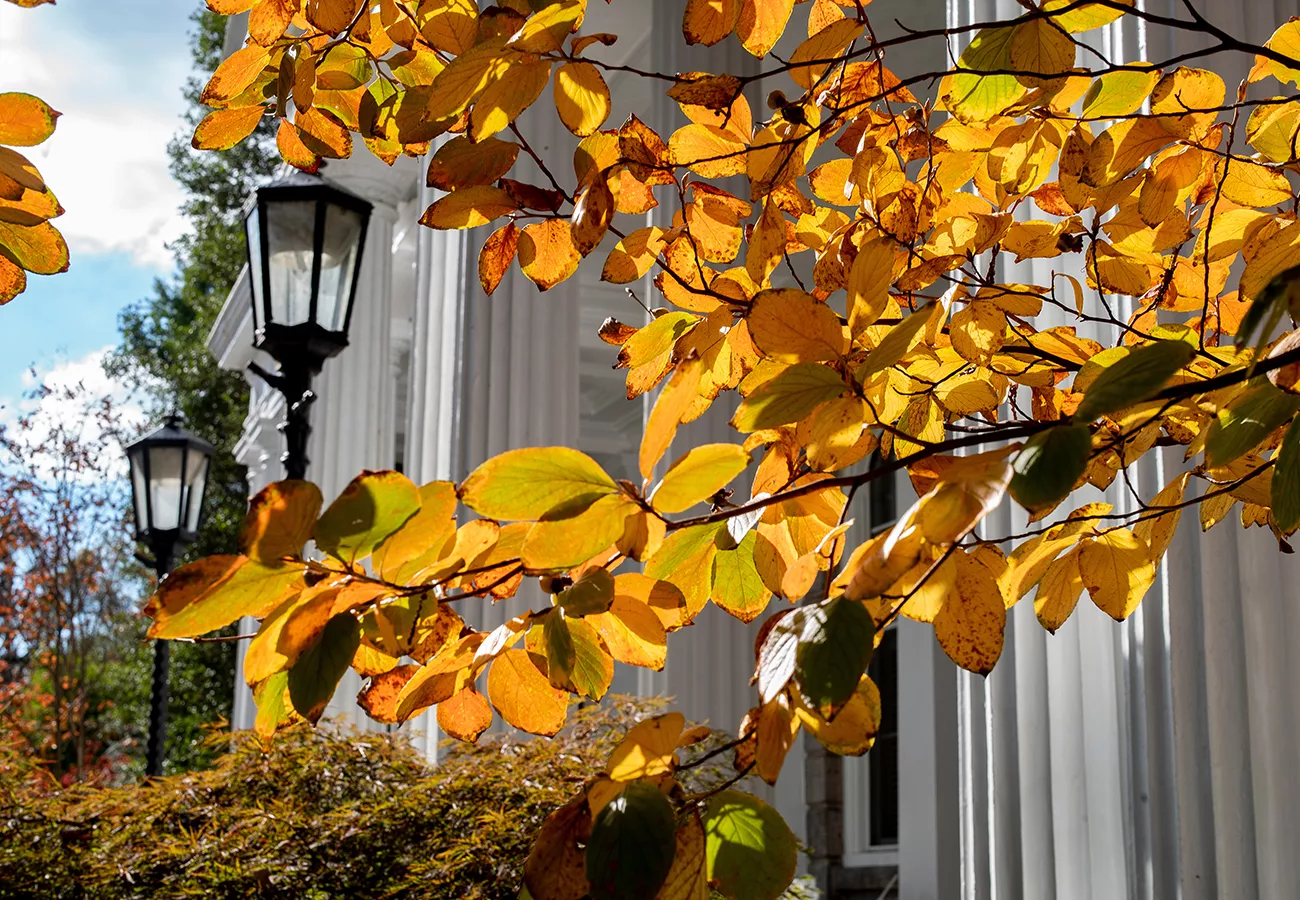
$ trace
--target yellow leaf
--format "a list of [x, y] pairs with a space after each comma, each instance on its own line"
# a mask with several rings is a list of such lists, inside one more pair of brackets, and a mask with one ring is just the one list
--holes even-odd
[[263, 116], [265, 109], [259, 106], [237, 109], [220, 109], [212, 111], [199, 123], [192, 139], [192, 147], [201, 150], [224, 150], [234, 146], [253, 132]]
[[[1266, 47], [1293, 60], [1300, 60], [1300, 21], [1293, 17], [1277, 29], [1266, 43]], [[1291, 67], [1270, 59], [1257, 55], [1255, 66], [1248, 79], [1251, 83], [1271, 75], [1283, 83], [1290, 83], [1300, 86], [1300, 66]]]
[[1147, 71], [1128, 71], [1110, 72], [1093, 81], [1084, 99], [1081, 116], [1087, 118], [1103, 118], [1125, 116], [1138, 110], [1162, 75], [1159, 69], [1152, 68]]
[[1190, 477], [1190, 472], [1184, 472], [1173, 479], [1152, 499], [1142, 518], [1133, 528], [1134, 535], [1146, 545], [1150, 553], [1151, 562], [1158, 564], [1171, 542], [1181, 514], [1181, 509], [1174, 509], [1163, 512], [1156, 512], [1161, 508], [1174, 507], [1181, 503]]
[[847, 352], [848, 342], [844, 327], [839, 317], [829, 306], [814, 299], [811, 295], [796, 289], [769, 289], [758, 293], [753, 299], [747, 320], [754, 343], [768, 357], [789, 363], [837, 360]]
[[580, 565], [615, 543], [623, 535], [627, 519], [639, 511], [637, 504], [621, 494], [610, 494], [601, 497], [578, 513], [567, 507], [560, 509], [555, 515], [546, 515], [529, 531], [524, 543], [521, 555], [524, 565], [531, 569], [562, 569]]
[[479, 141], [471, 141], [461, 134], [441, 146], [430, 161], [427, 176], [427, 184], [440, 190], [448, 191], [472, 185], [490, 185], [511, 170], [521, 148], [517, 143], [490, 138]]
[[433, 83], [428, 105], [424, 114], [426, 120], [432, 122], [454, 120], [463, 114], [485, 89], [505, 72], [509, 65], [507, 57], [508, 51], [504, 51], [498, 46], [489, 45], [477, 45], [459, 54], [438, 75]]
[[245, 616], [262, 616], [279, 604], [285, 597], [302, 589], [304, 569], [299, 566], [266, 566], [253, 562], [242, 556], [211, 556], [179, 568], [162, 581], [157, 593], [147, 602], [144, 612], [154, 620], [147, 633], [150, 638], [168, 639], [196, 637], [224, 627]]
[[518, 254], [521, 271], [543, 291], [547, 290], [562, 282], [574, 274], [581, 260], [581, 255], [574, 241], [571, 223], [566, 219], [552, 218], [525, 227], [519, 237]]
[[675, 751], [685, 726], [685, 720], [681, 713], [672, 712], [646, 719], [631, 728], [611, 754], [605, 768], [605, 774], [617, 781], [630, 781], [673, 773], [676, 763]]
[[1009, 56], [1013, 69], [1045, 76], [1059, 75], [1073, 68], [1075, 59], [1075, 45], [1067, 33], [1045, 17], [1024, 21], [1014, 27], [1010, 39]]
[[4, 305], [26, 289], [26, 274], [24, 270], [4, 256], [0, 254], [0, 305]]
[[650, 577], [671, 582], [679, 588], [684, 596], [686, 606], [685, 621], [690, 622], [708, 601], [714, 564], [718, 550], [717, 541], [719, 534], [726, 531], [722, 523], [689, 527], [671, 533], [660, 549], [646, 564], [645, 574]]
[[658, 510], [669, 513], [682, 512], [703, 501], [725, 486], [748, 466], [750, 456], [741, 446], [732, 444], [709, 444], [693, 448], [673, 463], [650, 498], [653, 506]]
[[670, 446], [683, 417], [696, 401], [702, 366], [697, 358], [680, 363], [677, 370], [656, 401], [647, 420], [639, 453], [639, 465], [642, 476], [647, 480], [651, 478], [655, 466]]
[[510, 649], [495, 659], [489, 672], [487, 686], [489, 700], [506, 723], [529, 733], [547, 736], [554, 735], [563, 725], [567, 716], [568, 696], [566, 692], [553, 687], [539, 665], [544, 665], [544, 661], [525, 650]]
[[701, 44], [712, 46], [722, 41], [734, 31], [742, 0], [688, 0], [685, 8], [683, 20], [683, 33], [688, 45]]
[[502, 188], [488, 185], [475, 185], [457, 190], [431, 204], [420, 219], [420, 223], [429, 227], [442, 230], [471, 228], [486, 224], [501, 216], [517, 211], [520, 207]]
[[540, 6], [538, 10], [510, 40], [507, 45], [517, 50], [538, 53], [549, 53], [561, 50], [564, 39], [580, 25], [584, 12], [585, 3], [577, 0], [561, 0]]
[[549, 81], [551, 64], [549, 60], [514, 63], [479, 95], [471, 112], [469, 133], [476, 144], [503, 130], [539, 97]]
[[785, 759], [797, 736], [801, 721], [795, 715], [788, 693], [783, 691], [760, 708], [756, 733], [757, 743], [755, 762], [755, 772], [770, 785], [775, 785]]
[[301, 141], [312, 152], [322, 157], [339, 159], [350, 157], [352, 149], [352, 138], [349, 130], [336, 115], [316, 107], [296, 113], [294, 123]]
[[614, 659], [625, 664], [661, 670], [666, 660], [666, 634], [663, 623], [650, 606], [628, 594], [616, 593], [610, 608], [604, 612], [584, 617], [585, 621], [596, 629]]
[[781, 370], [772, 378], [764, 382], [747, 395], [732, 419], [732, 423], [739, 431], [750, 432], [798, 422], [813, 412], [820, 404], [838, 398], [848, 389], [841, 375], [830, 367], [816, 363], [800, 363]]
[[421, 564], [434, 561], [430, 556], [439, 554], [456, 532], [455, 514], [457, 505], [455, 486], [450, 482], [436, 481], [419, 487], [420, 508], [398, 531], [388, 537], [374, 552], [373, 563], [376, 570], [383, 578], [402, 584]]
[[710, 894], [707, 875], [708, 861], [706, 850], [706, 837], [698, 813], [691, 813], [677, 829], [672, 866], [655, 900], [708, 900]]
[[873, 418], [865, 402], [860, 397], [838, 397], [820, 404], [809, 417], [800, 421], [798, 437], [804, 447], [808, 463], [815, 471], [832, 472], [853, 465], [875, 449], [878, 442], [874, 435], [866, 429], [866, 423]]
[[469, 50], [476, 41], [478, 30], [478, 8], [474, 0], [435, 0], [419, 3], [420, 33], [433, 47], [446, 53], [460, 55]]
[[573, 133], [580, 136], [590, 135], [597, 131], [609, 115], [611, 106], [610, 92], [598, 69], [592, 64], [584, 62], [565, 63], [556, 71], [554, 94], [556, 109], [562, 122]]
[[1129, 529], [1113, 529], [1081, 544], [1079, 564], [1083, 582], [1097, 606], [1117, 621], [1122, 621], [1134, 612], [1155, 579], [1155, 566], [1151, 559], [1150, 548]]
[[0, 144], [15, 146], [34, 146], [43, 142], [54, 132], [59, 114], [43, 101], [29, 94], [16, 92], [0, 93]]
[[858, 379], [864, 382], [872, 376], [887, 369], [904, 358], [919, 341], [926, 325], [930, 321], [935, 310], [943, 308], [932, 304], [927, 304], [909, 315], [890, 329], [871, 352], [866, 362], [857, 374]]
[[[1047, 0], [1043, 8], [1053, 14], [1052, 19], [1063, 28], [1073, 33], [1094, 29], [1114, 21], [1124, 15], [1124, 10], [1115, 6], [1134, 7], [1136, 0], [1115, 0], [1115, 5], [1105, 5], [1094, 3], [1078, 3], [1078, 0]], [[1063, 9], [1068, 11], [1057, 12]]]
[[69, 257], [67, 244], [61, 233], [47, 221], [31, 226], [27, 226], [0, 221], [0, 254], [22, 268], [35, 274], [49, 275], [68, 271]]
[[286, 163], [307, 172], [314, 172], [318, 170], [322, 159], [304, 143], [296, 127], [288, 119], [282, 119], [277, 130], [276, 141], [277, 149]]
[[958, 458], [943, 472], [939, 481], [915, 506], [917, 522], [926, 539], [932, 543], [942, 545], [958, 541], [972, 530], [1000, 504], [1013, 472], [1012, 466], [1007, 458], [1011, 448], [1007, 447], [971, 456]]
[[895, 253], [892, 241], [884, 238], [868, 240], [859, 251], [850, 270], [847, 288], [850, 333], [856, 338], [882, 315], [889, 301], [888, 289], [893, 279], [895, 263]]
[[822, 79], [827, 67], [825, 60], [832, 60], [840, 57], [848, 46], [862, 35], [865, 26], [853, 19], [842, 18], [830, 23], [799, 45], [790, 57], [789, 64], [794, 67], [790, 70], [790, 77], [803, 89], [812, 89]]
[[1218, 168], [1218, 174], [1221, 178], [1223, 195], [1241, 206], [1259, 208], [1270, 207], [1292, 202], [1293, 196], [1289, 181], [1283, 173], [1252, 162], [1234, 159], [1227, 166], [1225, 171], [1222, 163]]
[[618, 242], [607, 258], [601, 276], [601, 280], [615, 284], [626, 284], [637, 280], [646, 274], [666, 245], [664, 239], [665, 229], [655, 226], [648, 226], [632, 232]]
[[668, 144], [669, 160], [673, 165], [687, 167], [703, 178], [718, 178], [745, 173], [747, 143], [735, 134], [716, 126], [693, 123], [682, 127], [671, 136]]
[[328, 581], [286, 599], [266, 616], [257, 633], [249, 643], [244, 660], [244, 678], [251, 687], [279, 672], [287, 670], [312, 643], [320, 638], [333, 613], [333, 606], [338, 590]]
[[361, 0], [305, 0], [304, 14], [308, 22], [330, 35], [338, 35], [346, 29], [356, 16]]
[[794, 0], [742, 0], [735, 31], [745, 49], [755, 57], [763, 57], [773, 48], [783, 33], [793, 9]]
[[746, 253], [746, 269], [752, 281], [760, 286], [768, 283], [768, 277], [779, 264], [786, 252], [788, 224], [774, 198], [769, 196], [764, 205], [763, 213], [752, 230]]
[[602, 496], [619, 492], [618, 486], [590, 456], [567, 447], [514, 449], [489, 459], [468, 476], [459, 489], [462, 501], [480, 514], [494, 518], [517, 520], [537, 519], [557, 508], [586, 506]]
[[1002, 652], [1006, 618], [1006, 607], [996, 579], [990, 569], [961, 550], [953, 556], [956, 566], [955, 590], [935, 618], [934, 626], [937, 639], [947, 655], [959, 666], [975, 673], [986, 675], [991, 672]]
[[240, 552], [257, 562], [273, 565], [285, 557], [300, 558], [303, 547], [310, 538], [322, 505], [322, 498], [319, 488], [310, 482], [287, 480], [270, 484], [251, 499], [242, 527], [239, 544]]
[[1075, 547], [1062, 557], [1051, 562], [1047, 567], [1038, 584], [1034, 604], [1035, 612], [1040, 623], [1047, 631], [1054, 633], [1061, 627], [1072, 613], [1084, 588], [1080, 567], [1081, 548]]
[[659, 619], [666, 631], [676, 630], [686, 624], [686, 603], [683, 594], [673, 583], [656, 579], [640, 573], [625, 573], [614, 577], [615, 594], [646, 604]]
[[795, 712], [801, 725], [809, 731], [825, 748], [838, 755], [859, 756], [867, 752], [873, 744], [880, 725], [882, 713], [881, 699], [877, 686], [867, 675], [863, 675], [854, 693], [831, 721], [826, 721], [816, 712], [801, 705], [796, 707]]

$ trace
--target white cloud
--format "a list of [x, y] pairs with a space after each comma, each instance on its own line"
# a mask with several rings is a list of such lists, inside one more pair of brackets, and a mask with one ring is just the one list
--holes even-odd
[[[103, 361], [112, 348], [107, 346], [74, 360], [66, 360], [41, 370], [29, 370], [22, 378], [23, 396], [0, 398], [0, 427], [12, 428], [19, 418], [27, 418], [33, 426], [32, 437], [38, 442], [58, 426], [80, 433], [88, 443], [93, 443], [110, 431], [131, 439], [146, 426], [147, 418], [136, 389], [108, 377], [103, 367]], [[106, 397], [112, 403], [113, 421], [106, 430], [87, 407]], [[125, 457], [115, 451], [114, 458], [104, 461], [111, 474], [124, 476], [126, 471]]]
[[0, 86], [38, 95], [64, 114], [49, 141], [27, 151], [68, 212], [55, 222], [75, 253], [128, 252], [137, 264], [165, 270], [172, 262], [164, 245], [184, 231], [184, 222], [177, 210], [184, 196], [167, 171], [166, 143], [179, 128], [183, 102], [179, 91], [188, 71], [188, 51], [183, 37], [157, 41], [146, 56], [128, 34], [104, 33], [63, 5], [26, 10], [0, 3]]

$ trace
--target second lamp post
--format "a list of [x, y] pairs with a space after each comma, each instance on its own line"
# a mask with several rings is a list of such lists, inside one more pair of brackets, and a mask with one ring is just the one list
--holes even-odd
[[285, 433], [287, 447], [283, 460], [288, 479], [304, 479], [308, 463], [307, 443], [310, 432], [310, 407], [315, 398], [310, 386], [326, 360], [348, 346], [348, 334], [372, 204], [316, 174], [298, 172], [259, 189], [249, 204], [245, 217], [256, 348], [267, 352], [279, 365], [273, 374], [254, 362], [250, 368], [285, 397], [286, 418], [280, 427]]

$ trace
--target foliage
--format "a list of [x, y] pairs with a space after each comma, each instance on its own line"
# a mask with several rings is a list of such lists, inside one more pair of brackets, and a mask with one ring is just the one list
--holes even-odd
[[[587, 455], [565, 448], [516, 449], [487, 461], [461, 484], [415, 485], [393, 472], [363, 473], [327, 510], [313, 486], [284, 481], [253, 500], [239, 554], [211, 557], [176, 572], [150, 604], [154, 635], [187, 637], [253, 614], [263, 622], [245, 657], [264, 735], [322, 708], [348, 661], [372, 680], [362, 703], [380, 721], [399, 721], [433, 705], [446, 732], [473, 741], [493, 719], [542, 735], [563, 727], [570, 694], [600, 698], [616, 661], [662, 668], [668, 632], [688, 625], [708, 601], [746, 622], [765, 614], [774, 595], [806, 605], [770, 615], [757, 646], [757, 704], [738, 727], [737, 767], [774, 781], [800, 728], [836, 752], [865, 753], [879, 724], [879, 696], [866, 674], [871, 646], [899, 615], [931, 623], [941, 648], [962, 668], [987, 674], [1001, 655], [1007, 609], [1030, 593], [1044, 628], [1059, 628], [1084, 593], [1117, 621], [1131, 615], [1153, 582], [1183, 508], [1198, 507], [1203, 529], [1222, 521], [1239, 502], [1242, 526], [1268, 526], [1281, 542], [1300, 524], [1295, 415], [1300, 337], [1278, 326], [1297, 313], [1297, 97], [1252, 98], [1244, 82], [1230, 98], [1220, 75], [1183, 64], [1226, 51], [1255, 57], [1248, 83], [1300, 86], [1300, 23], [1284, 23], [1264, 46], [1226, 35], [1190, 8], [1182, 18], [1151, 13], [1130, 0], [1027, 1], [1019, 18], [877, 40], [864, 2], [808, 2], [791, 50], [756, 74], [623, 72], [666, 88], [686, 123], [662, 136], [635, 117], [605, 130], [612, 103], [599, 50], [618, 36], [581, 33], [585, 0], [510, 0], [482, 9], [471, 0], [208, 0], [221, 13], [249, 12], [250, 42], [219, 65], [202, 96], [213, 110], [195, 129], [196, 148], [229, 148], [273, 115], [283, 159], [306, 170], [351, 152], [355, 132], [381, 160], [433, 150], [429, 183], [445, 192], [420, 218], [431, 229], [463, 229], [506, 220], [484, 243], [478, 273], [489, 294], [514, 264], [543, 291], [567, 280], [604, 243], [602, 278], [620, 284], [650, 277], [668, 305], [642, 327], [605, 323], [632, 399], [662, 385], [648, 418], [637, 472], [607, 473]], [[590, 781], [538, 834], [536, 900], [608, 895], [697, 897], [710, 879], [733, 899], [775, 896], [792, 873], [779, 830], [746, 794], [694, 797], [674, 786], [676, 726], [662, 719], [663, 734], [632, 741], [643, 768]], [[711, 46], [734, 36], [754, 57], [766, 57], [795, 20], [793, 0], [691, 0], [685, 10], [684, 39]], [[1213, 40], [1173, 59], [1114, 64], [1088, 45], [1096, 29], [1123, 17]], [[849, 492], [905, 469], [918, 497], [890, 531], [864, 540], [845, 518]], [[1107, 488], [1147, 452], [1183, 446], [1189, 465], [1153, 498], [1128, 490], [1121, 506], [1098, 501], [1056, 510], [1081, 487]], [[694, 447], [663, 469], [679, 424], [700, 417], [724, 390], [742, 397], [732, 422], [744, 444]], [[534, 149], [514, 120], [542, 96], [574, 137], [572, 181]], [[476, 598], [513, 596], [525, 577], [539, 577], [552, 602], [484, 634], [458, 613]], [[968, 43], [951, 70], [898, 79], [886, 65], [891, 50], [912, 41]], [[1016, 535], [991, 533], [987, 515], [1013, 501], [1030, 522]], [[758, 841], [770, 867], [731, 865], [741, 838]], [[758, 460], [746, 501], [728, 499], [752, 455]], [[541, 171], [543, 185], [508, 178], [521, 155]], [[773, 89], [762, 122], [745, 96], [758, 83]], [[666, 228], [636, 219], [665, 200], [674, 206]], [[918, 100], [911, 88], [941, 76], [936, 102]], [[875, 450], [883, 464], [847, 474]], [[302, 555], [310, 538], [325, 558]]]
[[[65, 212], [29, 158], [11, 148], [39, 146], [53, 134], [60, 114], [39, 98], [23, 92], [0, 92], [0, 305], [4, 305], [26, 289], [27, 273], [49, 275], [66, 271], [69, 264], [68, 249], [64, 236], [49, 222]], [[8, 0], [21, 7], [34, 7], [54, 0]]]
[[[210, 471], [198, 541], [187, 550], [186, 559], [234, 551], [247, 499], [246, 472], [232, 455], [248, 406], [247, 385], [241, 374], [220, 369], [205, 346], [215, 320], [246, 259], [240, 208], [256, 181], [269, 176], [278, 162], [269, 125], [255, 139], [218, 153], [195, 153], [189, 146], [188, 131], [168, 144], [171, 173], [187, 194], [182, 210], [190, 228], [171, 245], [178, 271], [171, 280], [155, 282], [153, 295], [121, 313], [121, 342], [105, 365], [115, 380], [144, 387], [153, 419], [176, 410], [190, 429], [217, 447]], [[206, 727], [230, 716], [235, 672], [234, 648], [228, 643], [178, 643], [172, 647], [167, 753], [164, 764], [169, 772], [207, 764], [214, 749], [203, 740]], [[115, 694], [143, 722], [146, 715], [150, 647], [140, 643], [143, 629], [131, 635], [131, 661], [112, 673]], [[226, 19], [202, 8], [195, 13], [191, 45], [196, 70], [208, 73], [220, 63]], [[189, 130], [202, 118], [201, 81], [191, 77], [184, 89]]]
[[[110, 712], [117, 698], [107, 688], [104, 677], [130, 648], [120, 640], [134, 596], [124, 596], [119, 577], [123, 562], [117, 537], [126, 531], [121, 517], [123, 482], [107, 468], [116, 456], [115, 411], [109, 400], [90, 397], [79, 387], [44, 388], [35, 396], [48, 404], [8, 425], [0, 425], [0, 738], [16, 741], [54, 777], [67, 781], [101, 775], [122, 751], [116, 744], [129, 737]], [[80, 415], [70, 416], [50, 412], [51, 405]]]
[[[333, 897], [514, 898], [519, 890], [533, 832], [592, 767], [599, 766], [623, 731], [656, 708], [655, 701], [610, 698], [603, 704], [575, 711], [569, 726], [552, 741], [519, 741], [499, 736], [456, 748], [433, 769], [405, 740], [384, 734], [341, 732], [333, 728], [288, 730], [266, 752], [252, 734], [239, 734], [208, 771], [166, 777], [140, 787], [51, 789], [16, 747], [0, 747], [0, 897], [162, 898], [167, 897]], [[714, 783], [726, 773], [717, 768], [703, 776]]]

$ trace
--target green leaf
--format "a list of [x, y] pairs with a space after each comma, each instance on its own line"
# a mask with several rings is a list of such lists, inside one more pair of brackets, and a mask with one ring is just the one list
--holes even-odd
[[599, 567], [588, 570], [572, 585], [557, 595], [556, 602], [568, 616], [577, 617], [602, 613], [609, 609], [613, 601], [615, 593], [615, 579], [608, 570]]
[[570, 678], [571, 688], [581, 694], [599, 700], [607, 693], [612, 683], [614, 673], [613, 660], [595, 628], [584, 620], [580, 619], [567, 619], [574, 649], [574, 661]]
[[546, 614], [543, 625], [543, 638], [546, 651], [547, 671], [552, 686], [563, 689], [568, 689], [576, 660], [576, 654], [573, 638], [562, 610], [556, 608]]
[[365, 471], [354, 479], [332, 503], [316, 524], [314, 536], [318, 549], [348, 564], [369, 557], [383, 541], [396, 532], [419, 511], [421, 502], [418, 488], [406, 476], [394, 471]]
[[797, 863], [797, 847], [795, 837], [779, 813], [758, 798], [740, 791], [728, 790], [714, 795], [709, 801], [703, 820], [706, 834], [706, 851], [709, 882], [731, 900], [777, 900], [794, 879]]
[[360, 628], [356, 619], [347, 612], [332, 617], [326, 625], [320, 640], [302, 654], [289, 672], [288, 683], [290, 698], [295, 710], [314, 724], [319, 720], [343, 675], [349, 667], [360, 643]]
[[833, 369], [820, 363], [806, 362], [791, 366], [757, 387], [742, 401], [731, 422], [740, 432], [749, 432], [797, 422], [811, 413], [820, 403], [841, 396], [847, 388], [841, 376]]
[[1216, 419], [1211, 422], [1205, 446], [1205, 457], [1208, 464], [1214, 467], [1223, 466], [1248, 452], [1291, 418], [1300, 407], [1300, 398], [1279, 389], [1265, 380], [1261, 380], [1253, 387], [1248, 388], [1217, 413]]
[[594, 821], [586, 849], [585, 866], [593, 900], [653, 900], [668, 875], [675, 853], [675, 821], [672, 807], [667, 799], [654, 785], [644, 781], [633, 781], [602, 809]]
[[1065, 498], [1085, 471], [1091, 447], [1091, 434], [1086, 424], [1052, 428], [1033, 436], [1018, 454], [1013, 462], [1014, 473], [1009, 484], [1010, 493], [1026, 510], [1050, 506]]
[[1014, 27], [987, 27], [979, 30], [962, 54], [958, 62], [957, 71], [947, 76], [941, 89], [942, 97], [948, 109], [963, 122], [983, 122], [1000, 113], [1021, 97], [1027, 89], [1012, 75], [981, 73], [1012, 70], [1010, 48]]
[[1275, 459], [1275, 467], [1271, 488], [1271, 508], [1279, 529], [1286, 534], [1300, 526], [1300, 425], [1293, 421], [1284, 438]]
[[711, 596], [715, 605], [744, 622], [750, 622], [763, 612], [772, 596], [757, 569], [754, 556], [758, 533], [750, 531], [734, 549], [718, 549], [714, 561]]
[[1102, 371], [1087, 389], [1074, 417], [1077, 422], [1090, 422], [1099, 417], [1139, 403], [1159, 391], [1195, 354], [1196, 350], [1191, 344], [1174, 339], [1152, 343], [1138, 348]]
[[707, 499], [741, 473], [749, 465], [749, 454], [738, 444], [710, 444], [693, 448], [673, 463], [650, 498], [654, 508], [667, 513], [680, 513]]
[[564, 447], [514, 449], [488, 460], [472, 472], [460, 488], [462, 502], [484, 516], [510, 520], [536, 520], [559, 507], [586, 507], [602, 496], [619, 492], [618, 486], [591, 457], [579, 451]]
[[872, 657], [875, 627], [871, 614], [862, 603], [844, 598], [836, 598], [806, 608], [806, 617], [796, 653], [795, 680], [806, 702], [829, 721], [853, 694]]

